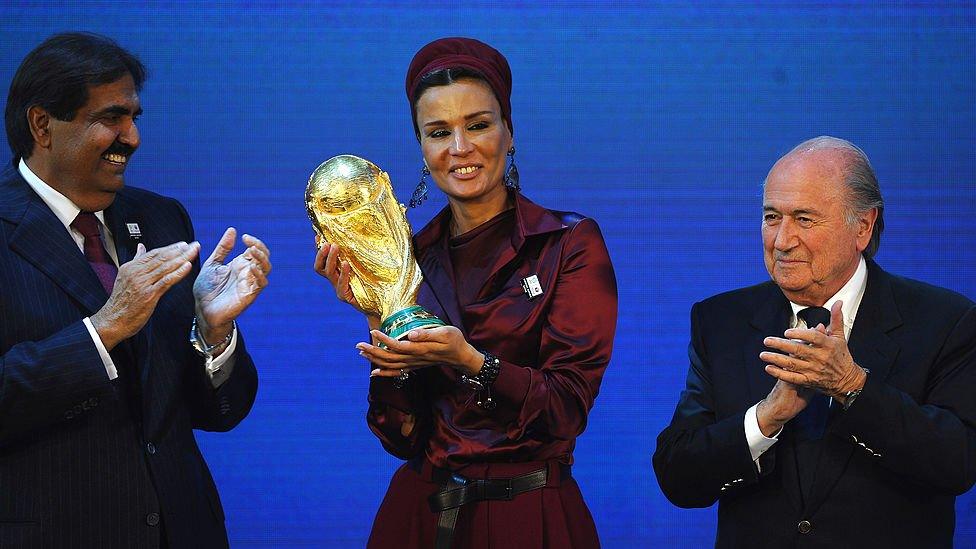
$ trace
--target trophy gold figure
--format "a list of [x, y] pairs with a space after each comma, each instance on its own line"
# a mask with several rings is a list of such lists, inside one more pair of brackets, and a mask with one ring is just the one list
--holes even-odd
[[307, 184], [305, 196], [307, 210], [316, 236], [316, 244], [319, 248], [326, 241], [340, 246], [340, 257], [351, 265], [351, 289], [360, 307], [365, 311], [381, 319], [381, 330], [394, 339], [403, 339], [411, 329], [444, 326], [445, 322], [415, 303], [422, 276], [413, 254], [410, 228], [405, 216], [405, 207], [398, 203], [393, 193], [389, 176], [370, 161], [353, 155], [338, 155], [324, 162], [313, 171]]

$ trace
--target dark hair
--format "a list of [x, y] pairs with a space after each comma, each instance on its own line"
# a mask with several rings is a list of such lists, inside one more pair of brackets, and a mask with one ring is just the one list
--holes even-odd
[[479, 80], [486, 84], [492, 91], [493, 95], [496, 94], [485, 77], [480, 72], [467, 68], [461, 67], [459, 68], [448, 68], [436, 70], [423, 76], [417, 85], [413, 93], [411, 103], [411, 112], [415, 134], [419, 140], [420, 133], [416, 118], [416, 106], [419, 99], [426, 90], [433, 87], [449, 85], [463, 79], [474, 79]]
[[33, 106], [41, 107], [58, 120], [71, 121], [89, 98], [89, 86], [115, 82], [126, 74], [130, 74], [138, 92], [146, 78], [146, 69], [136, 56], [124, 49], [111, 39], [97, 34], [84, 32], [72, 32], [53, 35], [38, 46], [26, 56], [17, 70], [11, 83], [5, 109], [5, 125], [7, 137], [15, 162], [32, 154], [34, 143], [27, 119], [27, 110]]

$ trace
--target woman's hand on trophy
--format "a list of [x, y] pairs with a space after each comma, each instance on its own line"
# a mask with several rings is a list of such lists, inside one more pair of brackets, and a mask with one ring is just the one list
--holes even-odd
[[359, 305], [350, 285], [351, 275], [351, 267], [348, 262], [339, 259], [339, 245], [323, 242], [315, 257], [314, 266], [315, 272], [327, 279], [333, 287], [339, 300], [349, 304], [368, 317], [369, 315]]
[[356, 345], [361, 355], [368, 359], [375, 367], [371, 372], [371, 376], [396, 377], [403, 372], [435, 365], [448, 365], [468, 375], [475, 375], [484, 362], [484, 355], [467, 342], [459, 329], [453, 326], [440, 326], [442, 327], [410, 330], [405, 340], [395, 340], [377, 329], [370, 332], [375, 342], [385, 345], [386, 349], [374, 344], [362, 342]]

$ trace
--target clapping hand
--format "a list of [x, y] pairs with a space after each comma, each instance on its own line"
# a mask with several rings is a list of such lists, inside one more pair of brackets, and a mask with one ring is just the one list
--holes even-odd
[[219, 342], [230, 333], [233, 321], [252, 303], [269, 282], [267, 277], [271, 270], [270, 252], [263, 242], [247, 233], [241, 237], [247, 249], [227, 263], [223, 263], [235, 246], [236, 230], [232, 227], [226, 230], [211, 255], [202, 265], [193, 287], [199, 329], [205, 340], [212, 344]]

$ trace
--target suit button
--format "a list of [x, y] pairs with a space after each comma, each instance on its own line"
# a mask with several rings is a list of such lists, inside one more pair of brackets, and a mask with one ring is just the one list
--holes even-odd
[[151, 442], [148, 442], [146, 446], [146, 450], [150, 455], [154, 455], [156, 453], [156, 449], [155, 445]]
[[158, 525], [160, 521], [160, 514], [153, 512], [147, 515], [146, 520], [147, 525], [154, 527]]
[[803, 520], [798, 523], [797, 527], [798, 531], [802, 534], [807, 534], [811, 532], [812, 528], [812, 524], [807, 520]]

